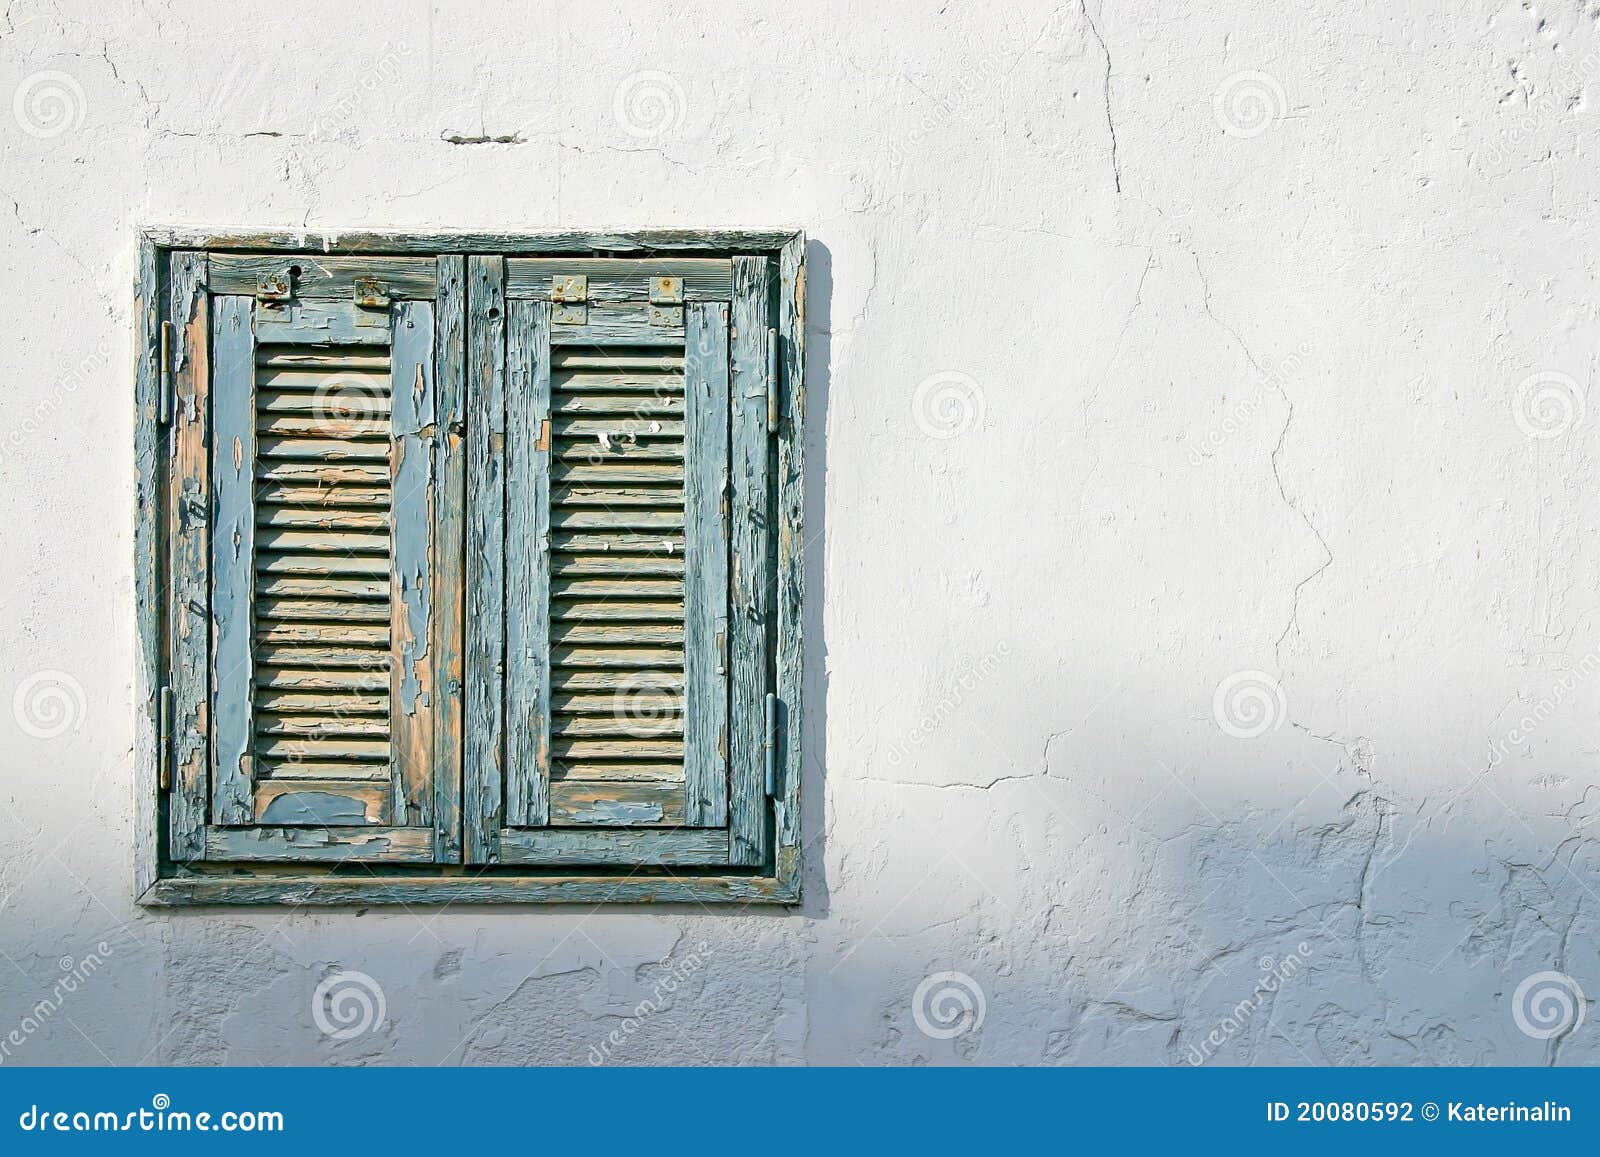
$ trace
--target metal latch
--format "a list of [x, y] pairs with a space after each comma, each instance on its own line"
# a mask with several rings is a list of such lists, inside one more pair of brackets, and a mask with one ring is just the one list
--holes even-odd
[[551, 294], [552, 309], [551, 318], [552, 324], [585, 324], [587, 320], [587, 275], [556, 275], [552, 277]]
[[292, 296], [292, 273], [286, 268], [280, 271], [258, 275], [255, 297], [259, 302], [280, 304], [290, 300]]
[[172, 378], [171, 354], [173, 323], [169, 320], [164, 320], [160, 326], [157, 418], [159, 424], [165, 426], [172, 423], [174, 409], [174, 384]]
[[673, 276], [654, 276], [649, 279], [649, 294], [648, 321], [651, 326], [676, 327], [683, 325], [683, 304], [684, 300], [682, 278]]
[[171, 686], [163, 686], [159, 692], [158, 713], [158, 752], [159, 782], [161, 790], [170, 790], [171, 747], [172, 741], [172, 724], [175, 696]]

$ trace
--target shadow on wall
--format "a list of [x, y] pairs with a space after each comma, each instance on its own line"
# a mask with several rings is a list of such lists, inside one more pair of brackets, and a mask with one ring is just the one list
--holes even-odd
[[805, 339], [806, 343], [806, 394], [804, 537], [805, 548], [803, 624], [805, 651], [803, 694], [801, 797], [802, 874], [803, 888], [801, 915], [813, 918], [825, 917], [829, 909], [826, 857], [825, 808], [828, 677], [825, 625], [826, 535], [827, 422], [831, 376], [831, 326], [832, 270], [830, 251], [817, 240], [809, 240], [806, 249]]
[[[940, 792], [930, 812], [898, 793], [893, 803], [939, 834], [939, 853], [869, 864], [837, 880], [843, 917], [811, 924], [755, 908], [501, 909], [515, 918], [487, 918], [480, 910], [183, 911], [100, 928], [78, 917], [93, 904], [62, 889], [63, 926], [0, 926], [0, 1064], [810, 1064], [1579, 1065], [1600, 1061], [1592, 998], [1600, 993], [1600, 912], [1589, 901], [1600, 841], [1570, 842], [1563, 854], [1482, 842], [1487, 824], [1412, 822], [1365, 790], [1332, 814], [1184, 822], [1167, 831], [1051, 828], [1038, 785], [1013, 780], [986, 791]], [[994, 840], [997, 822], [1014, 838]]]

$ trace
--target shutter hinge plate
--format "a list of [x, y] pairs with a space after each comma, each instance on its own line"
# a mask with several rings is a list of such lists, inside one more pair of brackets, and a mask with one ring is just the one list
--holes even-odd
[[368, 277], [358, 277], [353, 280], [353, 299], [356, 306], [369, 309], [386, 308], [391, 304], [391, 297], [385, 285], [376, 278]]
[[684, 316], [683, 305], [684, 299], [682, 278], [675, 276], [660, 276], [649, 278], [648, 323], [653, 326], [666, 327], [677, 327], [682, 325]]
[[587, 275], [553, 275], [551, 287], [551, 324], [585, 324], [587, 320]]
[[292, 273], [286, 268], [275, 272], [259, 274], [257, 278], [255, 297], [257, 301], [265, 303], [281, 304], [290, 300], [292, 296]]

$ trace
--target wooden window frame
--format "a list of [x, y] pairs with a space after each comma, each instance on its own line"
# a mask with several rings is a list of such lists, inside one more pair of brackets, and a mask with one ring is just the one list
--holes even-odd
[[[135, 587], [139, 641], [137, 669], [135, 898], [146, 906], [597, 903], [796, 904], [800, 901], [800, 812], [803, 553], [805, 235], [795, 230], [586, 232], [562, 231], [516, 233], [232, 231], [152, 227], [139, 235], [139, 274], [136, 288], [135, 439], [136, 472]], [[167, 680], [169, 461], [164, 410], [167, 355], [183, 321], [169, 316], [169, 258], [185, 249], [258, 256], [316, 253], [332, 258], [432, 255], [648, 259], [675, 256], [752, 256], [766, 259], [778, 335], [774, 495], [776, 562], [771, 595], [777, 723], [767, 862], [752, 867], [681, 870], [666, 865], [541, 871], [519, 866], [278, 864], [257, 867], [176, 863], [168, 854], [168, 792], [163, 785], [163, 689]]]

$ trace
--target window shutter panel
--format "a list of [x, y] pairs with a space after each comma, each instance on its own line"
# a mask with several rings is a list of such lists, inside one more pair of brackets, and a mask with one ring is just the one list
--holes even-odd
[[[736, 520], [730, 508], [733, 265], [715, 260], [512, 259], [504, 264], [503, 413], [484, 416], [504, 429], [502, 493], [491, 443], [483, 446], [484, 519], [503, 501], [503, 539], [484, 548], [503, 552], [505, 654], [494, 655], [496, 632], [485, 628], [478, 678], [503, 669], [505, 726], [503, 774], [489, 743], [482, 763], [467, 766], [483, 812], [478, 862], [538, 864], [731, 864], [733, 859], [730, 796], [730, 552]], [[761, 425], [751, 455], [767, 453], [765, 356], [747, 366]], [[493, 407], [495, 358], [489, 350], [472, 387]], [[757, 745], [762, 742], [765, 674], [753, 673]], [[762, 793], [744, 809], [754, 821], [762, 817], [763, 783], [746, 775], [742, 785]], [[770, 520], [756, 514], [750, 542], [766, 536]], [[749, 662], [765, 665], [764, 641]]]
[[[434, 301], [356, 300], [362, 265], [313, 289], [326, 297], [269, 304], [237, 291], [238, 259], [212, 257], [213, 294], [187, 331], [194, 380], [179, 394], [187, 424], [174, 428], [174, 529], [174, 674], [189, 650], [209, 651], [198, 675], [183, 681], [185, 734], [209, 735], [209, 756], [173, 783], [172, 857], [211, 861], [431, 861], [435, 858], [436, 768], [435, 561], [441, 508], [435, 478], [438, 405]], [[209, 390], [198, 388], [209, 363]]]

